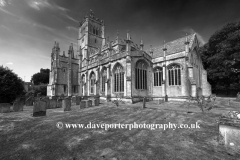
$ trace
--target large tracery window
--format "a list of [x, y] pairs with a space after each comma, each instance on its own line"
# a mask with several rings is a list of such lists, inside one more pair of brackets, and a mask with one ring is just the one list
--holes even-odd
[[155, 69], [154, 70], [154, 86], [161, 86], [163, 81], [163, 72], [162, 68], [158, 67]]
[[147, 89], [147, 65], [143, 62], [138, 62], [135, 69], [135, 88], [138, 89]]
[[95, 88], [95, 74], [92, 72], [90, 76], [90, 93], [93, 94], [94, 94]]
[[124, 71], [122, 66], [119, 65], [115, 68], [114, 73], [114, 92], [124, 92]]
[[105, 84], [107, 77], [107, 69], [105, 69], [107, 68], [103, 69], [102, 76], [102, 92], [105, 92]]
[[181, 73], [180, 66], [176, 64], [169, 66], [168, 69], [169, 85], [181, 85]]

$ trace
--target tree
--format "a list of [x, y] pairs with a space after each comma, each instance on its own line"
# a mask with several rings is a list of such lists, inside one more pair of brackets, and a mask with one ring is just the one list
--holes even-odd
[[240, 22], [236, 22], [234, 23], [230, 23], [226, 25], [221, 29], [215, 32], [210, 38], [207, 44], [200, 48], [200, 54], [201, 52], [204, 67], [207, 69], [208, 75], [208, 79], [211, 85], [213, 90], [240, 90]]
[[34, 97], [35, 95], [36, 97], [39, 92], [41, 96], [46, 96], [47, 94], [47, 86], [41, 86], [37, 88], [36, 88], [34, 92]]
[[24, 82], [11, 70], [7, 67], [0, 66], [0, 103], [11, 103], [19, 96], [23, 94], [24, 94], [24, 85], [23, 87]]
[[44, 84], [48, 84], [49, 82], [49, 76], [50, 70], [48, 69], [40, 69], [40, 72], [37, 73], [32, 76], [31, 80], [34, 84], [35, 85]]

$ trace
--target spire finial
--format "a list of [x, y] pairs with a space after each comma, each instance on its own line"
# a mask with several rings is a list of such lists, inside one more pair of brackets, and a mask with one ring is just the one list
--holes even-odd
[[143, 45], [143, 41], [141, 36], [140, 45]]
[[119, 37], [119, 31], [117, 29], [117, 40]]
[[166, 51], [167, 50], [165, 40], [163, 42], [164, 46], [163, 44], [163, 51]]
[[189, 44], [188, 35], [186, 32], [185, 43], [186, 45]]
[[128, 29], [127, 31], [127, 40], [131, 40], [130, 34]]

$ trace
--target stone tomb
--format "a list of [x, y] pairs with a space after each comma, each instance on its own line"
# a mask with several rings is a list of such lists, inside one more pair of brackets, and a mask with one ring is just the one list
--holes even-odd
[[9, 103], [0, 103], [0, 113], [6, 113], [10, 112], [10, 108], [11, 104]]
[[220, 117], [219, 124], [219, 143], [229, 147], [233, 147], [239, 150], [240, 150], [240, 116], [240, 112], [236, 111], [231, 111], [229, 112], [224, 114]]
[[82, 100], [80, 103], [80, 109], [91, 107], [92, 107], [92, 101], [90, 100]]
[[71, 98], [66, 98], [62, 100], [62, 106], [65, 112], [66, 111], [70, 111], [71, 109]]
[[20, 98], [16, 100], [13, 104], [13, 110], [14, 112], [23, 111], [23, 107], [25, 103], [25, 98]]
[[33, 111], [33, 117], [44, 116], [46, 116], [46, 109], [47, 103], [45, 101], [39, 100], [40, 101], [36, 101], [34, 102]]
[[91, 99], [92, 103], [92, 106], [99, 106], [99, 98], [93, 98], [95, 99]]

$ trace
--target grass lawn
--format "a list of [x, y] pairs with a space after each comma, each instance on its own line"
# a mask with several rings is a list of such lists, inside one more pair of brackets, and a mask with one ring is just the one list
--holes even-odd
[[[71, 111], [67, 112], [63, 112], [61, 108], [47, 110], [47, 116], [43, 117], [32, 117], [32, 106], [25, 107], [23, 112], [0, 113], [0, 160], [9, 159], [15, 160], [20, 159], [26, 160], [31, 159], [47, 160], [62, 159], [70, 159], [74, 160], [81, 159], [85, 160], [90, 159], [99, 159], [126, 160], [130, 159], [137, 160], [153, 160], [158, 159], [175, 160], [187, 160], [202, 159], [200, 160], [215, 159], [240, 159], [240, 152], [223, 146], [218, 144], [218, 127], [216, 120], [222, 113], [231, 110], [240, 110], [240, 103], [232, 101], [229, 107], [227, 101], [217, 99], [217, 107], [204, 114], [201, 113], [199, 108], [193, 104], [188, 107], [187, 102], [169, 102], [159, 105], [153, 102], [148, 102], [145, 109], [142, 109], [142, 103], [138, 103], [131, 105], [127, 104], [123, 104], [117, 107], [110, 103], [103, 103], [99, 106], [80, 110], [78, 106], [73, 106]], [[152, 130], [148, 129], [111, 129], [107, 130], [101, 129], [65, 129], [67, 128], [59, 129], [56, 126], [56, 122], [88, 124], [90, 122], [98, 124], [105, 123], [146, 123], [165, 124], [163, 123], [192, 124], [199, 123], [201, 128], [195, 129], [169, 129], [165, 130], [161, 129]]]

